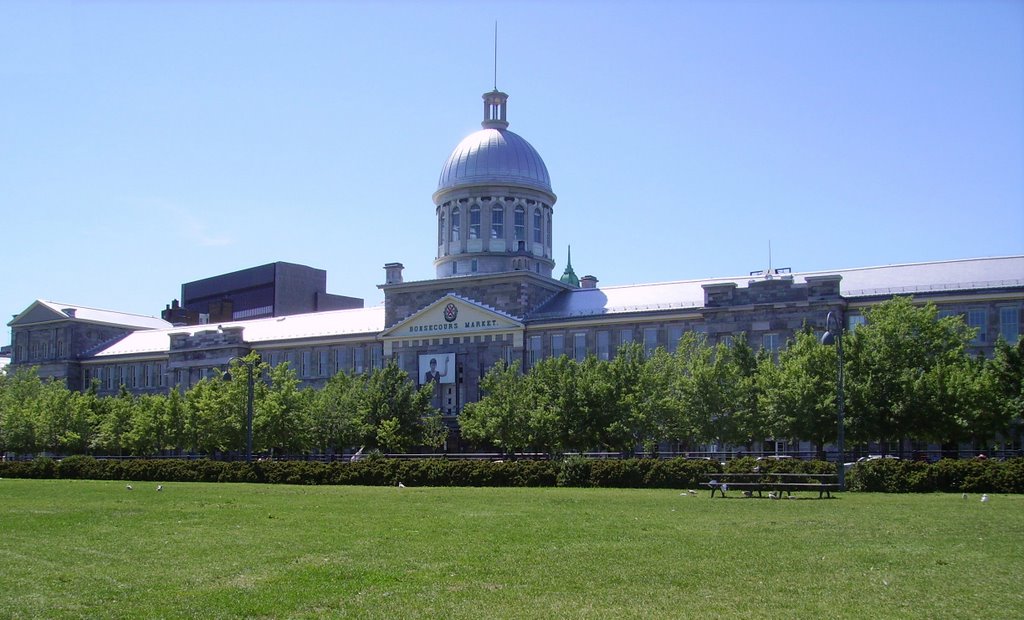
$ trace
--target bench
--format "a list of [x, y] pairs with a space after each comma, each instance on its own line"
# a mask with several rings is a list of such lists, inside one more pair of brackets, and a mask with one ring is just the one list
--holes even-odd
[[711, 489], [711, 498], [715, 496], [716, 491], [724, 498], [726, 490], [735, 490], [757, 492], [760, 498], [765, 491], [778, 493], [779, 498], [784, 491], [790, 497], [794, 491], [818, 491], [820, 500], [824, 495], [831, 499], [831, 492], [843, 490], [837, 482], [837, 474], [829, 473], [796, 473], [752, 472], [748, 473], [731, 473], [705, 474], [709, 480], [706, 484]]

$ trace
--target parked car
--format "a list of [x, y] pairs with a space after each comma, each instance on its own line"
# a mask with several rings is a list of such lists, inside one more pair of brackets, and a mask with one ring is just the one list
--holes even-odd
[[857, 462], [864, 462], [876, 460], [885, 459], [900, 460], [900, 457], [893, 455], [870, 455], [863, 457], [859, 458]]

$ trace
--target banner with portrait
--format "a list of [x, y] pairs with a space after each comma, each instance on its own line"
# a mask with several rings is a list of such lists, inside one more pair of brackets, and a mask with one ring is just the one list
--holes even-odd
[[419, 355], [418, 359], [419, 373], [419, 381], [420, 385], [425, 385], [433, 381], [439, 385], [444, 384], [455, 384], [456, 366], [455, 353], [437, 353], [435, 354], [429, 354]]

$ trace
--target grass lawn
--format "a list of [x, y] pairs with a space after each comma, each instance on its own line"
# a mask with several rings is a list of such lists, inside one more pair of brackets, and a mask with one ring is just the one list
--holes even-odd
[[129, 618], [305, 617], [452, 618], [884, 617], [943, 618], [1024, 617], [1024, 496], [993, 496], [989, 503], [947, 494], [913, 495], [841, 494], [835, 499], [785, 500], [691, 497], [669, 490], [311, 487], [281, 485], [168, 483], [158, 494], [155, 484], [100, 481], [2, 479], [0, 489], [0, 618], [114, 617]]

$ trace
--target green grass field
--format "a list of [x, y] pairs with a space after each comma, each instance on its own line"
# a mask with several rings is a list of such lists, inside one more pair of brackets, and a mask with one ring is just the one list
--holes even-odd
[[116, 617], [121, 618], [241, 617], [510, 618], [827, 617], [1024, 618], [1024, 497], [996, 495], [987, 503], [946, 494], [918, 495], [842, 494], [836, 499], [785, 500], [691, 497], [669, 490], [310, 487], [278, 485], [170, 483], [158, 494], [155, 484], [100, 481], [2, 479], [0, 489], [0, 618]]

